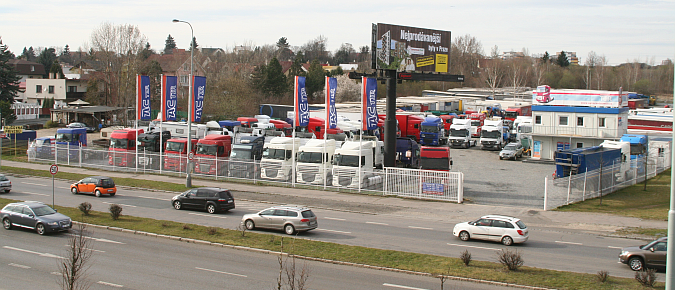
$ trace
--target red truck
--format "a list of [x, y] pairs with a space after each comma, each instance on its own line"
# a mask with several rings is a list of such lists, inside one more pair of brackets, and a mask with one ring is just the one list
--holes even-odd
[[144, 129], [132, 129], [128, 128], [126, 129], [119, 129], [112, 132], [110, 136], [110, 145], [108, 151], [108, 161], [109, 165], [127, 167], [136, 167], [136, 161], [135, 157], [136, 153], [137, 136], [144, 133]]
[[[169, 170], [184, 172], [187, 167], [188, 160], [187, 157], [188, 153], [187, 142], [187, 138], [174, 138], [167, 141], [165, 150], [164, 169]], [[192, 144], [189, 151], [194, 153], [198, 139], [191, 139]]]
[[288, 123], [284, 121], [280, 120], [271, 119], [270, 122], [271, 123], [275, 125], [276, 131], [278, 131], [283, 132], [284, 136], [288, 137], [292, 136], [292, 126]]
[[442, 119], [444, 127], [446, 134], [446, 138], [449, 134], [451, 125], [452, 125], [452, 120], [458, 115], [454, 115], [454, 114], [452, 115], [440, 115], [439, 117]]
[[450, 150], [447, 146], [437, 147], [422, 146], [420, 151], [421, 163], [420, 161], [421, 169], [443, 171], [449, 171], [451, 168], [453, 162], [450, 156]]
[[[317, 117], [312, 117], [309, 119], [309, 123], [307, 127], [307, 130], [315, 135], [316, 139], [323, 139], [324, 132], [325, 128], [325, 123], [324, 119]], [[346, 139], [346, 135], [343, 130], [338, 127], [327, 130], [327, 139], [334, 139], [338, 141], [343, 141]]]
[[504, 115], [504, 119], [514, 121], [519, 116], [532, 116], [532, 112], [531, 109], [532, 105], [531, 104], [529, 105], [512, 106], [506, 109]]
[[425, 119], [421, 117], [416, 115], [398, 114], [396, 116], [401, 132], [401, 137], [408, 137], [413, 139], [418, 142], [420, 141], [420, 130], [421, 124]]
[[225, 158], [229, 157], [231, 151], [232, 137], [227, 135], [217, 135], [208, 135], [203, 138], [198, 140], [195, 155], [195, 173], [223, 176], [227, 176], [227, 169], [228, 165]]
[[469, 119], [471, 119], [472, 130], [471, 135], [473, 137], [480, 137], [481, 135], [481, 129], [484, 124], [484, 120], [486, 119], [486, 115], [483, 113], [472, 113], [469, 115]]
[[258, 122], [258, 119], [250, 117], [238, 117], [237, 120], [241, 122], [241, 125], [239, 129], [239, 132], [244, 133], [251, 133], [253, 130], [252, 125]]

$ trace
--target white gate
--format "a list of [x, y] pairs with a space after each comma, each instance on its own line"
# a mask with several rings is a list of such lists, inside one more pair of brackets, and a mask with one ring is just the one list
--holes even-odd
[[385, 174], [384, 195], [395, 195], [412, 198], [452, 201], [459, 203], [463, 203], [463, 173], [459, 172], [437, 171], [416, 169], [396, 168], [386, 167]]

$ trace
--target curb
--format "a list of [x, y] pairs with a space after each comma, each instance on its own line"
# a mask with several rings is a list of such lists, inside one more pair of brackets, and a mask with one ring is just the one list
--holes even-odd
[[[370, 265], [326, 259], [296, 255], [290, 255], [287, 253], [262, 249], [243, 246], [238, 246], [212, 242], [201, 240], [159, 234], [114, 227], [72, 221], [73, 224], [82, 224], [91, 227], [121, 232], [160, 238], [164, 238], [184, 242], [204, 245], [221, 247], [258, 253], [274, 255], [279, 255], [292, 256], [300, 259], [319, 262], [378, 270], [422, 276], [434, 277], [434, 274], [401, 269]], [[515, 284], [510, 283], [463, 277], [441, 275], [450, 280], [452, 280], [476, 283], [517, 288], [536, 290], [553, 290], [552, 288], [548, 288]]]

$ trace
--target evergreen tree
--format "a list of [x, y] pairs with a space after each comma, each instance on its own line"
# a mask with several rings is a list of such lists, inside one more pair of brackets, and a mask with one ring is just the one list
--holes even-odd
[[282, 71], [282, 67], [277, 58], [272, 58], [269, 63], [266, 70], [266, 90], [269, 95], [279, 97], [279, 98], [289, 91], [289, 86], [286, 75], [284, 75]]
[[291, 60], [293, 57], [293, 53], [290, 49], [290, 44], [288, 44], [287, 39], [286, 37], [281, 37], [276, 44], [277, 48], [277, 53], [276, 51], [277, 58], [285, 61], [286, 60]]
[[316, 59], [311, 62], [310, 67], [307, 74], [306, 81], [306, 86], [308, 97], [312, 98], [312, 101], [315, 97], [314, 94], [322, 90], [325, 85], [325, 78], [326, 74], [323, 68]]
[[548, 52], [546, 51], [542, 58], [541, 57], [541, 62], [544, 64], [548, 63], [550, 60], [550, 56]]
[[54, 61], [50, 69], [49, 73], [53, 73], [57, 78], [64, 79], [65, 77], [62, 68], [59, 63], [58, 60], [54, 60]]
[[196, 42], [196, 37], [193, 37], [192, 42], [190, 44], [190, 48], [191, 50], [193, 46], [195, 49], [199, 47], [197, 41]]
[[51, 68], [55, 60], [57, 60], [57, 57], [55, 53], [55, 49], [53, 48], [45, 48], [40, 54], [37, 59], [37, 62], [43, 65], [47, 74], [43, 77], [48, 78], [48, 73], [51, 72]]
[[150, 45], [149, 42], [146, 42], [146, 44], [145, 48], [141, 51], [140, 55], [143, 60], [145, 60], [149, 58], [153, 53], [154, 55], [154, 51], [152, 50]]
[[70, 53], [69, 45], [65, 45], [64, 49], [59, 57], [59, 61], [66, 63], [72, 63], [72, 57]]
[[34, 50], [32, 46], [30, 47], [29, 47], [28, 51], [27, 51], [25, 60], [33, 62], [36, 62], [37, 60], [37, 58]]
[[9, 64], [9, 60], [14, 59], [14, 54], [9, 50], [7, 45], [3, 45], [1, 38], [0, 41], [0, 111], [2, 114], [2, 118], [6, 119], [6, 124], [11, 124], [16, 118], [14, 111], [10, 109], [10, 105], [14, 103], [14, 99], [20, 90], [19, 85], [20, 78], [13, 66]]
[[175, 41], [173, 37], [169, 34], [165, 42], [164, 54], [172, 54], [172, 50], [177, 47]]
[[570, 62], [565, 52], [563, 51], [561, 51], [556, 60], [556, 64], [561, 67], [568, 67], [570, 64]]
[[[300, 60], [300, 57], [296, 57], [293, 62], [290, 68], [289, 69], [289, 79], [292, 83], [294, 80], [295, 76], [304, 76], [305, 74], [303, 70], [302, 69], [302, 64]], [[301, 56], [301, 53], [299, 53], [299, 56]]]

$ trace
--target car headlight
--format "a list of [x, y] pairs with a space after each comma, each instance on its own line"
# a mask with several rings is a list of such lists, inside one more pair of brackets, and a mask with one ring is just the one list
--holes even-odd
[[46, 224], [53, 226], [59, 225], [58, 224], [58, 222], [49, 222]]
[[628, 251], [621, 251], [621, 254], [619, 255], [623, 256], [628, 254]]

